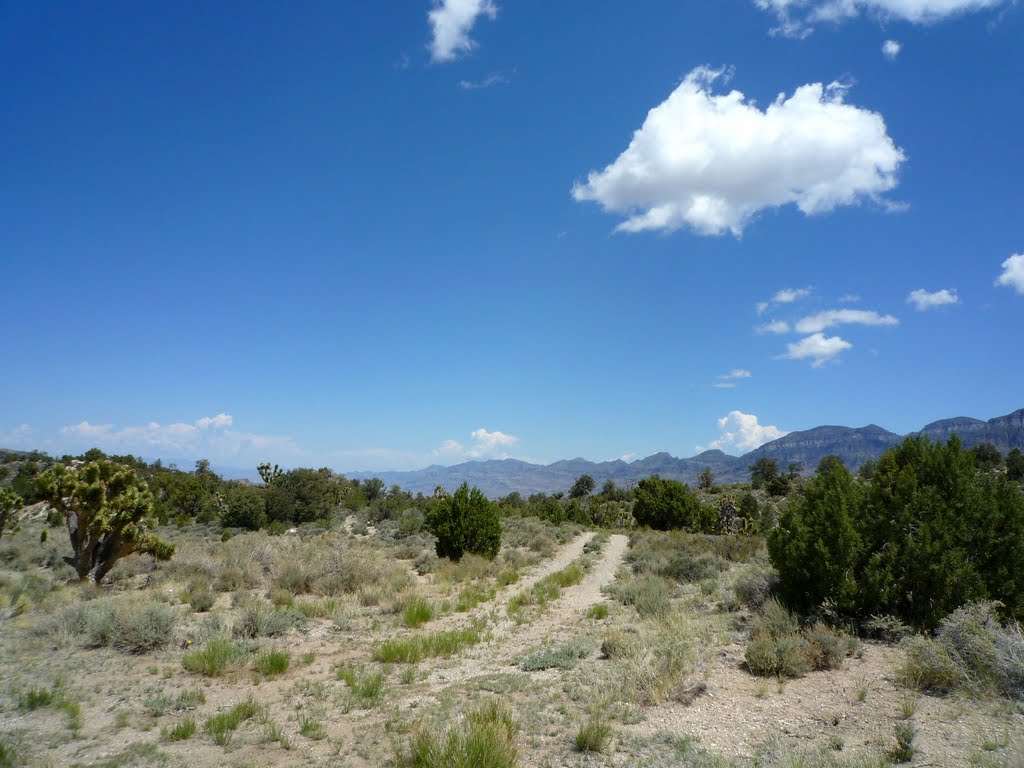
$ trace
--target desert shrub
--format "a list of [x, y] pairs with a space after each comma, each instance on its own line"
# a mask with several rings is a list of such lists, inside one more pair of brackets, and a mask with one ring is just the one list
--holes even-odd
[[579, 660], [585, 658], [589, 654], [589, 650], [583, 643], [573, 641], [556, 648], [548, 648], [531, 655], [520, 662], [520, 667], [525, 671], [536, 671], [550, 669], [568, 670], [573, 668], [578, 664]]
[[258, 654], [254, 662], [254, 666], [256, 670], [265, 676], [270, 677], [276, 676], [282, 674], [288, 670], [290, 666], [291, 660], [290, 654], [286, 651], [276, 650], [267, 650]]
[[118, 604], [113, 601], [96, 601], [88, 611], [85, 626], [87, 644], [95, 646], [109, 646], [122, 652], [134, 654], [144, 653], [164, 647], [171, 642], [178, 617], [177, 611], [167, 604], [152, 602], [142, 604], [131, 602]]
[[775, 595], [778, 583], [778, 573], [771, 568], [753, 566], [742, 572], [736, 579], [733, 586], [736, 597], [740, 604], [755, 610], [759, 609], [771, 598]]
[[813, 669], [818, 670], [834, 669], [841, 666], [844, 658], [856, 649], [856, 641], [842, 633], [820, 622], [800, 630], [797, 619], [777, 601], [773, 599], [766, 602], [759, 613], [755, 616], [751, 626], [751, 639], [745, 651], [745, 660], [750, 673], [759, 676], [776, 676], [799, 677]]
[[277, 476], [266, 488], [266, 507], [267, 517], [273, 522], [284, 522], [302, 523], [331, 518], [341, 499], [341, 487], [336, 483], [332, 482], [327, 473], [309, 468], [297, 468]]
[[199, 591], [190, 596], [189, 603], [194, 612], [199, 613], [203, 613], [209, 611], [215, 603], [216, 598], [210, 591]]
[[706, 553], [696, 555], [683, 551], [676, 554], [660, 571], [660, 575], [674, 580], [681, 583], [697, 582], [714, 577], [727, 568], [726, 563], [715, 555]]
[[462, 722], [442, 733], [438, 733], [423, 724], [414, 734], [405, 753], [400, 756], [398, 764], [412, 768], [476, 768], [483, 766], [490, 768], [515, 768], [519, 765], [518, 754], [514, 741], [518, 728], [506, 706], [491, 699], [467, 714]]
[[615, 582], [610, 589], [611, 594], [620, 602], [625, 605], [634, 607], [642, 618], [661, 616], [666, 614], [671, 606], [671, 593], [667, 583], [662, 577], [651, 575], [646, 575], [630, 578], [624, 581]]
[[591, 606], [585, 611], [585, 615], [589, 618], [596, 620], [602, 620], [607, 618], [609, 614], [609, 610], [607, 604], [603, 603], [598, 603]]
[[607, 718], [595, 716], [587, 719], [580, 727], [575, 736], [573, 744], [576, 752], [584, 752], [601, 753], [606, 749], [611, 739], [612, 730]]
[[942, 693], [964, 690], [975, 693], [997, 693], [1012, 698], [1024, 698], [1024, 632], [1018, 623], [1010, 621], [1004, 626], [997, 617], [998, 603], [977, 603], [964, 606], [951, 614], [941, 624], [934, 639], [918, 636], [905, 640], [903, 646], [906, 657], [901, 673], [903, 681], [922, 689]]
[[781, 637], [759, 637], [750, 641], [745, 652], [745, 661], [750, 672], [757, 676], [777, 676], [800, 677], [812, 669], [809, 643], [798, 635], [788, 635]]
[[531, 537], [527, 544], [527, 548], [532, 551], [543, 557], [551, 557], [557, 549], [558, 543], [554, 536], [545, 532], [541, 532]]
[[667, 530], [683, 528], [694, 531], [710, 531], [713, 526], [716, 515], [709, 508], [705, 508], [698, 497], [685, 485], [679, 481], [662, 479], [655, 475], [638, 482], [634, 492], [635, 501], [632, 512], [637, 524], [659, 530]]
[[429, 509], [426, 519], [426, 527], [437, 538], [436, 549], [437, 556], [459, 561], [465, 553], [477, 554], [492, 560], [496, 557], [500, 548], [502, 531], [496, 508], [478, 488], [470, 488], [464, 483], [452, 496], [443, 496]]
[[269, 604], [258, 598], [247, 597], [240, 607], [233, 629], [234, 635], [239, 638], [253, 639], [258, 637], [282, 635], [292, 628], [303, 628], [306, 623], [306, 617], [301, 611], [291, 608], [274, 610]]
[[401, 536], [406, 537], [418, 535], [424, 529], [425, 519], [423, 512], [415, 508], [411, 508], [403, 512], [400, 516], [398, 522], [398, 531]]
[[451, 560], [442, 560], [437, 570], [437, 580], [448, 583], [460, 583], [468, 581], [478, 581], [496, 572], [496, 566], [493, 561], [475, 554], [467, 554], [457, 561]]
[[812, 626], [804, 628], [801, 633], [809, 645], [808, 653], [812, 669], [819, 671], [837, 669], [841, 667], [844, 659], [856, 649], [857, 644], [855, 639], [818, 621]]
[[194, 672], [209, 677], [215, 677], [223, 674], [232, 666], [239, 662], [246, 655], [246, 651], [243, 647], [228, 640], [211, 640], [202, 648], [187, 652], [182, 659], [183, 668], [187, 671]]
[[244, 589], [250, 589], [256, 587], [259, 583], [259, 577], [249, 565], [244, 565], [229, 563], [223, 566], [215, 577], [213, 585], [216, 590], [222, 592], [233, 592]]
[[315, 580], [313, 573], [302, 563], [293, 562], [285, 565], [274, 579], [273, 584], [275, 588], [289, 592], [294, 595], [312, 592], [312, 587]]

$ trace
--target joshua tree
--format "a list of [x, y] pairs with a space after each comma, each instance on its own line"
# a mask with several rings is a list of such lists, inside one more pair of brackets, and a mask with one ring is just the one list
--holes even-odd
[[0, 537], [6, 530], [16, 531], [18, 527], [16, 518], [14, 516], [15, 512], [22, 506], [23, 500], [18, 494], [8, 487], [0, 487]]
[[99, 583], [119, 559], [137, 552], [153, 554], [157, 559], [166, 560], [174, 554], [174, 547], [158, 539], [150, 530], [157, 524], [152, 512], [154, 499], [148, 487], [132, 468], [105, 459], [78, 465], [55, 465], [42, 474], [38, 481], [42, 497], [65, 519], [73, 554], [65, 559], [76, 570], [79, 580]]

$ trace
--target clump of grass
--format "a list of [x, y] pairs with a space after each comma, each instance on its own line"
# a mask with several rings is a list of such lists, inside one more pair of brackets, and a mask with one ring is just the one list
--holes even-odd
[[913, 718], [917, 711], [919, 704], [919, 697], [915, 694], [906, 690], [901, 696], [900, 705], [900, 717], [903, 719], [909, 719]]
[[692, 701], [691, 685], [687, 684], [695, 668], [695, 652], [696, 642], [692, 630], [683, 618], [677, 615], [669, 615], [650, 622], [645, 631], [628, 637], [621, 650], [624, 663], [623, 693], [635, 703], [646, 706], [658, 704], [671, 699], [687, 702]]
[[215, 743], [221, 746], [227, 746], [230, 742], [234, 732], [244, 721], [257, 717], [263, 709], [251, 698], [245, 701], [237, 704], [229, 710], [210, 717], [206, 721], [205, 730], [211, 737]]
[[403, 620], [406, 625], [411, 628], [418, 628], [433, 618], [435, 614], [435, 608], [430, 602], [421, 596], [414, 596], [406, 601], [402, 610]]
[[607, 747], [610, 741], [612, 733], [611, 725], [604, 717], [592, 716], [580, 726], [575, 736], [574, 745], [576, 752], [602, 753]]
[[398, 764], [411, 768], [476, 768], [483, 766], [490, 768], [516, 768], [518, 764], [518, 751], [514, 742], [517, 728], [507, 706], [491, 700], [467, 714], [464, 721], [442, 733], [435, 732], [422, 725], [413, 735], [406, 753], [400, 756]]
[[736, 578], [733, 587], [736, 598], [739, 604], [755, 610], [761, 609], [775, 594], [779, 581], [778, 573], [772, 568], [761, 566], [750, 566]]
[[19, 709], [31, 711], [41, 708], [49, 706], [54, 703], [56, 698], [53, 690], [42, 688], [33, 688], [28, 691], [18, 695], [18, 705]]
[[363, 709], [368, 709], [379, 703], [383, 696], [384, 688], [384, 674], [379, 671], [368, 671], [362, 668], [349, 665], [339, 665], [335, 670], [337, 678], [345, 682], [354, 705]]
[[480, 604], [493, 599], [496, 593], [495, 589], [483, 583], [477, 582], [472, 582], [464, 587], [459, 593], [455, 605], [456, 612], [467, 612], [473, 609]]
[[197, 726], [194, 719], [190, 716], [178, 721], [173, 727], [161, 729], [161, 738], [165, 741], [177, 741], [188, 740], [194, 735]]
[[585, 611], [585, 615], [589, 618], [596, 620], [603, 620], [607, 618], [609, 614], [609, 610], [607, 604], [603, 603], [598, 603], [591, 606]]
[[801, 677], [811, 670], [809, 644], [797, 635], [790, 635], [779, 638], [763, 637], [752, 639], [745, 650], [745, 661], [750, 672], [756, 676], [769, 677], [781, 676], [790, 677]]
[[587, 647], [577, 642], [571, 642], [557, 648], [543, 650], [524, 659], [519, 666], [525, 671], [536, 671], [550, 669], [568, 670], [574, 668], [580, 659], [585, 658], [590, 651]]
[[254, 664], [256, 670], [263, 675], [267, 677], [272, 677], [283, 674], [289, 669], [291, 662], [290, 652], [278, 650], [266, 650], [257, 655]]
[[584, 553], [589, 554], [599, 552], [605, 545], [609, 539], [610, 534], [604, 531], [599, 531], [586, 542], [583, 549]]
[[320, 740], [326, 737], [326, 732], [322, 721], [310, 715], [304, 715], [299, 719], [300, 729], [300, 735], [313, 740]]
[[295, 602], [293, 607], [308, 618], [335, 618], [343, 614], [345, 610], [345, 603], [336, 597], [330, 596], [324, 596], [313, 600], [307, 599]]
[[280, 744], [283, 749], [288, 750], [292, 749], [290, 740], [280, 725], [273, 721], [269, 721], [263, 724], [260, 735], [260, 741], [263, 743], [271, 743], [276, 742]]
[[383, 642], [373, 650], [373, 660], [385, 663], [417, 663], [426, 658], [448, 658], [465, 648], [479, 642], [482, 638], [479, 628], [473, 627], [413, 636]]
[[892, 761], [898, 763], [903, 763], [910, 762], [916, 753], [914, 742], [916, 735], [916, 728], [912, 720], [901, 720], [895, 726], [895, 734], [896, 744], [889, 752], [889, 756]]
[[183, 668], [188, 671], [197, 673], [209, 677], [215, 677], [223, 674], [246, 655], [245, 649], [241, 646], [230, 641], [221, 639], [212, 641], [202, 648], [191, 651], [185, 654], [182, 659]]

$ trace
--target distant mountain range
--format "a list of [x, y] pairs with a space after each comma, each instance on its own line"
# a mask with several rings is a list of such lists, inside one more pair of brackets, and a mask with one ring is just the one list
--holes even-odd
[[[791, 433], [738, 457], [728, 455], [719, 450], [706, 451], [690, 458], [676, 458], [667, 453], [657, 453], [634, 462], [616, 461], [594, 462], [579, 458], [542, 465], [511, 459], [468, 462], [448, 467], [433, 465], [417, 471], [346, 473], [351, 478], [379, 477], [389, 486], [395, 484], [410, 492], [431, 493], [439, 485], [451, 491], [465, 481], [493, 498], [517, 491], [522, 494], [567, 491], [580, 474], [591, 474], [599, 488], [609, 478], [620, 484], [636, 481], [655, 474], [694, 485], [703, 468], [711, 467], [717, 481], [725, 484], [749, 480], [749, 466], [762, 457], [775, 458], [783, 471], [792, 463], [799, 463], [806, 473], [813, 472], [820, 460], [830, 454], [838, 456], [852, 469], [857, 469], [867, 460], [877, 459], [888, 448], [900, 442], [906, 437], [872, 424], [861, 428], [826, 426]], [[916, 433], [943, 442], [956, 432], [967, 447], [988, 442], [1005, 455], [1012, 448], [1024, 449], [1024, 408], [1010, 414], [985, 421], [964, 417], [941, 420], [927, 425]]]

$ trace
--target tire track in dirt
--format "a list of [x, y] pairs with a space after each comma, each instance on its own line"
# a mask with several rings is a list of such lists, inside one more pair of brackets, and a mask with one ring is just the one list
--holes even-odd
[[546, 641], [558, 640], [569, 634], [584, 609], [604, 599], [601, 588], [611, 582], [622, 563], [629, 538], [620, 534], [613, 534], [603, 549], [598, 562], [577, 585], [563, 589], [560, 595], [539, 618], [527, 624], [518, 624], [507, 615], [507, 606], [513, 595], [521, 593], [545, 577], [567, 566], [582, 555], [584, 546], [593, 535], [584, 534], [562, 549], [557, 556], [520, 583], [520, 588], [505, 595], [491, 607], [498, 612], [497, 622], [491, 626], [492, 635], [489, 641], [465, 652], [451, 663], [432, 670], [427, 680], [429, 689], [434, 692], [463, 681], [483, 675], [508, 672], [511, 664], [528, 650]]

